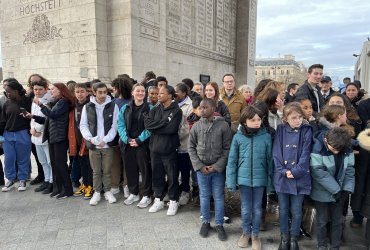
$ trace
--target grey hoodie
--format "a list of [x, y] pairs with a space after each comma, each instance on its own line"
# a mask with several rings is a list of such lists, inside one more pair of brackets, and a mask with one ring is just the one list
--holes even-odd
[[190, 132], [189, 140], [188, 145], [188, 151], [194, 170], [196, 171], [200, 170], [203, 166], [213, 166], [217, 172], [222, 172], [226, 169], [227, 162], [232, 136], [231, 130], [228, 124], [223, 117], [214, 117], [213, 121], [209, 121], [205, 118], [201, 118], [192, 128]]

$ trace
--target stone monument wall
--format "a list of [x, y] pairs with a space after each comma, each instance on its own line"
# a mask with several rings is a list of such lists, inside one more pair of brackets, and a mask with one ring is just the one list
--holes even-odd
[[44, 75], [52, 81], [65, 81], [69, 80], [84, 81], [99, 78], [105, 81], [111, 80], [119, 74], [127, 73], [140, 81], [147, 70], [152, 70], [158, 75], [165, 75], [173, 85], [185, 77], [189, 77], [198, 82], [201, 75], [209, 76], [211, 80], [221, 83], [222, 74], [234, 72], [243, 84], [249, 75], [254, 76], [254, 64], [255, 36], [249, 36], [249, 30], [255, 31], [255, 20], [250, 23], [250, 16], [255, 19], [256, 0], [232, 0], [60, 0], [0, 0], [0, 20], [4, 77], [14, 77], [24, 80], [31, 74], [36, 72]]
[[[43, 74], [53, 81], [65, 81], [71, 79], [82, 80], [86, 77], [95, 77], [98, 72], [97, 62], [98, 58], [97, 50], [100, 45], [98, 42], [99, 36], [96, 28], [101, 18], [105, 18], [106, 12], [96, 11], [100, 4], [93, 0], [40, 0], [36, 1], [28, 0], [1, 0], [1, 30], [2, 50], [4, 73], [4, 77], [15, 77], [23, 81], [31, 74], [37, 72]], [[109, 77], [109, 75], [104, 75], [104, 77]]]

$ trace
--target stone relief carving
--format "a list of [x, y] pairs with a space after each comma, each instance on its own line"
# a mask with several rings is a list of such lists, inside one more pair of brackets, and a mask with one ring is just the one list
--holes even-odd
[[197, 47], [196, 52], [198, 56], [204, 56], [211, 59], [217, 58], [232, 64], [235, 56], [236, 20], [236, 0], [168, 0], [167, 5], [167, 47], [171, 49], [182, 51], [186, 53], [195, 53], [194, 46]]
[[160, 4], [158, 0], [140, 0], [139, 4], [140, 16], [140, 35], [143, 37], [149, 38], [150, 39], [159, 40], [160, 31], [159, 27], [160, 17]]
[[34, 43], [47, 40], [52, 40], [59, 37], [59, 38], [63, 38], [62, 33], [61, 35], [62, 28], [59, 28], [59, 29], [55, 26], [51, 25], [49, 20], [47, 16], [44, 14], [40, 15], [38, 15], [34, 18], [33, 22], [32, 27], [27, 33], [23, 35], [25, 39], [24, 38], [23, 44], [25, 44], [29, 42]]

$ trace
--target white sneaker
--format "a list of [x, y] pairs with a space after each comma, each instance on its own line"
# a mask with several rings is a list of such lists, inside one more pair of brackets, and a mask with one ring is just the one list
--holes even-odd
[[13, 181], [7, 180], [4, 187], [2, 188], [2, 192], [7, 192], [11, 190], [14, 186], [14, 182]]
[[25, 191], [26, 189], [26, 181], [22, 180], [20, 181], [19, 182], [18, 191]]
[[114, 203], [118, 202], [117, 201], [113, 194], [109, 191], [108, 191], [104, 193], [105, 200], [107, 200], [110, 204]]
[[189, 202], [190, 196], [189, 192], [185, 192], [183, 191], [180, 196], [179, 200], [179, 204], [181, 205], [185, 205]]
[[121, 193], [120, 192], [119, 186], [118, 188], [113, 188], [113, 186], [110, 190], [110, 191], [113, 195]]
[[91, 199], [90, 200], [89, 204], [93, 206], [97, 205], [100, 200], [101, 200], [101, 196], [100, 192], [94, 192], [94, 193]]
[[130, 194], [128, 198], [124, 201], [124, 204], [129, 205], [133, 204], [133, 203], [138, 201], [140, 200], [140, 196], [138, 195]]
[[177, 211], [178, 211], [179, 203], [175, 201], [171, 200], [170, 201], [169, 206], [167, 211], [167, 215], [170, 216], [176, 215]]
[[154, 213], [159, 211], [160, 210], [164, 208], [164, 202], [159, 199], [160, 198], [155, 198], [154, 203], [150, 208], [149, 211], [150, 213]]
[[152, 203], [152, 198], [147, 196], [143, 196], [141, 200], [137, 205], [139, 208], [145, 208]]
[[163, 199], [164, 202], [169, 202], [170, 200], [168, 195], [167, 193]]
[[130, 194], [129, 189], [127, 185], [125, 185], [123, 190], [124, 192], [124, 197], [127, 198], [131, 195]]

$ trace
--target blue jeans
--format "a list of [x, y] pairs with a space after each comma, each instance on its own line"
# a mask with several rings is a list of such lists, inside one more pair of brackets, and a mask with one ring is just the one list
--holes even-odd
[[[15, 181], [17, 175], [19, 180], [27, 180], [28, 176], [30, 172], [30, 167], [31, 161], [30, 163], [31, 145], [31, 139], [28, 130], [20, 130], [22, 131], [13, 132], [5, 131], [3, 135], [4, 137], [3, 149], [5, 158], [5, 177], [9, 180]], [[17, 174], [15, 165], [16, 161], [18, 166], [18, 175]]]
[[303, 194], [296, 195], [283, 193], [278, 193], [279, 211], [279, 216], [280, 230], [282, 234], [289, 235], [289, 212], [291, 213], [292, 223], [291, 221], [290, 235], [293, 237], [298, 237], [300, 234], [300, 229], [302, 218], [302, 210], [304, 198]]
[[198, 171], [197, 174], [199, 187], [200, 197], [200, 201], [201, 213], [203, 217], [203, 222], [210, 222], [210, 203], [211, 195], [213, 196], [215, 209], [215, 221], [216, 225], [223, 225], [224, 221], [224, 199], [225, 177], [225, 172], [219, 173], [220, 172], [215, 172], [206, 175]]
[[241, 185], [239, 187], [240, 191], [241, 209], [242, 223], [243, 233], [249, 235], [253, 234], [254, 236], [258, 236], [260, 229], [261, 218], [262, 212], [262, 200], [265, 187], [252, 187]]
[[50, 160], [49, 147], [49, 145], [47, 144], [45, 145], [35, 145], [38, 159], [39, 159], [39, 161], [42, 166], [44, 174], [44, 181], [46, 182], [53, 183], [53, 178]]

